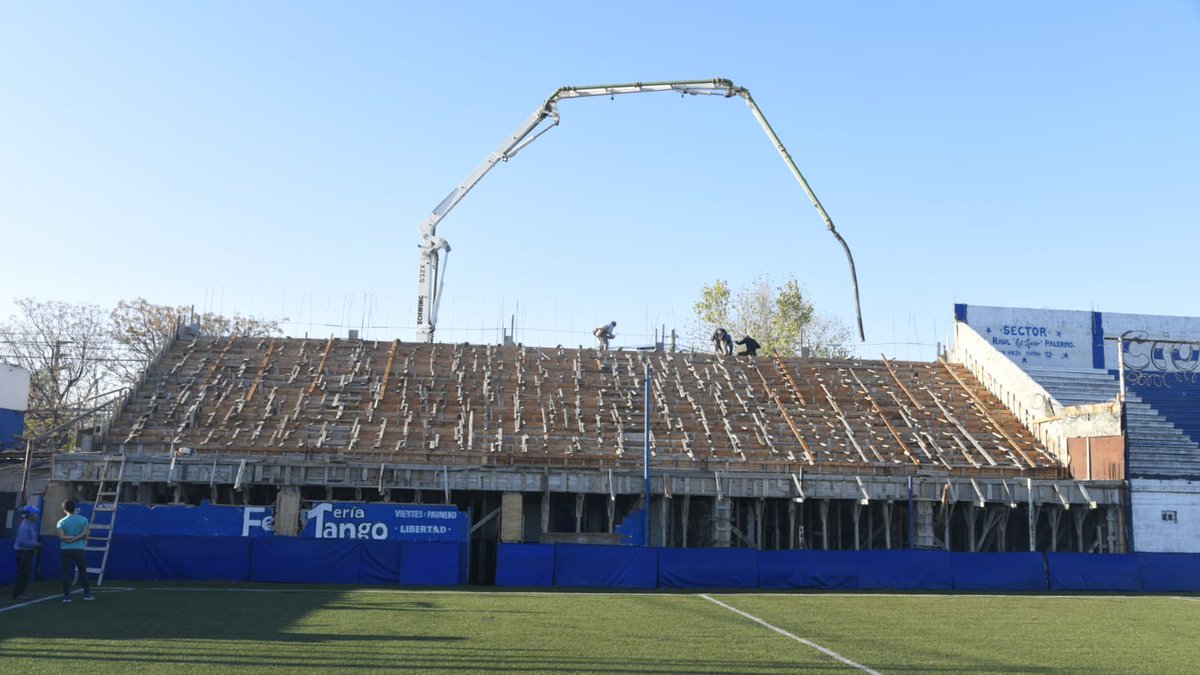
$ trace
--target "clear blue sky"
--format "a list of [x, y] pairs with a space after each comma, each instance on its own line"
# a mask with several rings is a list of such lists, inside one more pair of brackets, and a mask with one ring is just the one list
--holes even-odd
[[[8, 317], [18, 297], [111, 305], [129, 298], [291, 319], [289, 334], [322, 336], [364, 326], [372, 339], [414, 338], [418, 224], [453, 187], [558, 86], [726, 77], [751, 91], [855, 253], [867, 336], [864, 357], [929, 358], [952, 327], [952, 303], [1200, 316], [1195, 270], [1200, 238], [1200, 3], [1083, 2], [406, 3], [0, 3], [0, 225], [4, 263], [0, 316]], [[843, 254], [740, 100], [652, 94], [563, 102], [561, 125], [490, 174], [438, 228], [452, 246], [438, 332], [440, 341], [493, 341], [515, 313], [518, 339], [528, 344], [591, 344], [590, 328], [615, 318], [621, 344], [645, 343], [659, 325], [685, 330], [701, 286], [720, 276], [737, 288], [762, 274], [800, 280], [822, 312], [853, 322], [849, 275]]]

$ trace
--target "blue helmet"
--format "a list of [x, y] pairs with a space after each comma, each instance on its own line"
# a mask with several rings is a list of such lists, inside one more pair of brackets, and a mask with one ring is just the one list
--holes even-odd
[[19, 513], [24, 516], [35, 516], [35, 517], [39, 514], [39, 510], [35, 506], [27, 505], [19, 508]]

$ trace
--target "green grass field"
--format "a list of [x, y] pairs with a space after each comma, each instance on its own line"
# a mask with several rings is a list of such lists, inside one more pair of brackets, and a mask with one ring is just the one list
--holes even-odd
[[442, 592], [376, 588], [248, 587], [112, 583], [92, 602], [61, 603], [50, 584], [38, 584], [36, 598], [50, 598], [27, 606], [0, 606], [0, 668], [1, 672], [188, 671], [443, 671], [729, 673], [843, 671], [912, 672], [1197, 672], [1200, 668], [1200, 598], [1156, 596], [1002, 596], [800, 593], [782, 594], [709, 593], [709, 597], [776, 627], [776, 631], [696, 593]]

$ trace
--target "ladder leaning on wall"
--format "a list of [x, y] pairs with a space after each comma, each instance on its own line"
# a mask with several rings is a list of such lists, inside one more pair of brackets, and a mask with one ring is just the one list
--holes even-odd
[[93, 506], [85, 550], [88, 562], [85, 572], [95, 576], [97, 586], [102, 586], [117, 516], [117, 508], [119, 504], [125, 466], [125, 456], [121, 455], [103, 458], [100, 470], [96, 498]]

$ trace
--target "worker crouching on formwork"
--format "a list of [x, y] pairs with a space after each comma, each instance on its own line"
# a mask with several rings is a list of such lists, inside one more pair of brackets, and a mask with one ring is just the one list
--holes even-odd
[[609, 347], [609, 341], [615, 337], [615, 332], [616, 320], [594, 329], [593, 334], [599, 341], [598, 349], [601, 351], [607, 351]]

